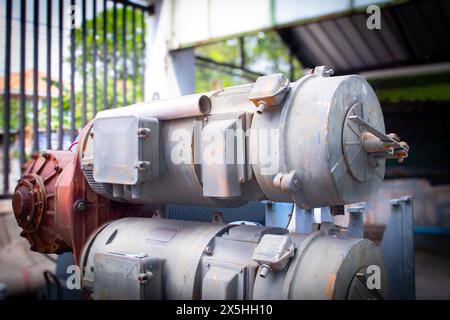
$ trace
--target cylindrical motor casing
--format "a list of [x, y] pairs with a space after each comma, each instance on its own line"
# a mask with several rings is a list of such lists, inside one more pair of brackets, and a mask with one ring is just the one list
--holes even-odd
[[[387, 275], [379, 248], [367, 239], [349, 238], [337, 233], [317, 232], [306, 234], [287, 233], [286, 229], [243, 225], [213, 224], [155, 218], [126, 218], [112, 222], [94, 233], [86, 244], [82, 256], [82, 285], [93, 293], [93, 299], [319, 299], [378, 298], [387, 296]], [[354, 289], [358, 273], [364, 273], [368, 266], [379, 267], [379, 287], [376, 295], [364, 285]], [[359, 290], [356, 296], [354, 290]]]
[[[270, 200], [282, 202], [294, 202], [305, 208], [328, 206], [334, 204], [346, 204], [370, 200], [375, 196], [384, 178], [385, 160], [379, 160], [374, 167], [368, 163], [366, 154], [360, 146], [360, 141], [356, 138], [351, 141], [345, 140], [344, 133], [346, 127], [351, 126], [351, 130], [361, 130], [347, 121], [348, 112], [357, 102], [362, 104], [362, 117], [380, 131], [385, 132], [383, 116], [379, 102], [372, 88], [362, 77], [355, 75], [332, 77], [309, 75], [294, 83], [281, 111], [271, 117], [263, 114], [254, 116], [253, 127], [257, 130], [261, 128], [273, 128], [279, 132], [279, 157], [280, 167], [279, 172], [285, 175], [294, 172], [299, 182], [294, 191], [275, 187], [273, 181], [276, 175], [263, 174], [259, 164], [253, 166], [258, 183], [264, 193]], [[351, 158], [347, 159], [344, 146], [351, 143], [359, 148]], [[370, 172], [361, 180], [356, 179], [352, 171]]]
[[[331, 77], [323, 74], [310, 74], [289, 85], [280, 87], [282, 98], [265, 100], [273, 104], [260, 114], [256, 112], [255, 97], [262, 96], [259, 83], [228, 88], [207, 95], [211, 106], [209, 113], [201, 114], [196, 110], [190, 118], [185, 113], [181, 119], [155, 118], [161, 113], [156, 110], [160, 104], [145, 103], [139, 109], [134, 106], [100, 112], [81, 144], [84, 148], [81, 163], [87, 178], [94, 190], [113, 200], [136, 203], [179, 204], [191, 204], [211, 206], [237, 206], [251, 200], [269, 200], [285, 202], [295, 202], [305, 208], [352, 203], [369, 200], [374, 197], [380, 186], [384, 176], [385, 160], [369, 161], [358, 137], [360, 129], [348, 120], [349, 114], [357, 114], [374, 127], [384, 133], [384, 123], [381, 109], [374, 91], [362, 77], [355, 75]], [[209, 149], [215, 150], [223, 160], [235, 151], [234, 163], [208, 163], [204, 158]], [[235, 135], [233, 146], [226, 144], [226, 135], [229, 131]], [[207, 141], [210, 133], [218, 133], [212, 149]], [[140, 130], [149, 134], [143, 138], [135, 133]], [[178, 153], [183, 154], [181, 163], [175, 159]], [[177, 106], [180, 100], [173, 100], [173, 109]], [[354, 130], [359, 132], [355, 137], [350, 136]], [[183, 99], [183, 106], [190, 100]], [[164, 105], [171, 105], [169, 100]]]

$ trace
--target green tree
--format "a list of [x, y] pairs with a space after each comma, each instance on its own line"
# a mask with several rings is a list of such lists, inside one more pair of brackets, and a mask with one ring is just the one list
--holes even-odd
[[[103, 84], [104, 59], [103, 54], [103, 40], [107, 38], [107, 53], [106, 57], [107, 65], [107, 106], [111, 107], [114, 95], [113, 90], [113, 52], [116, 53], [117, 92], [116, 96], [117, 106], [122, 106], [124, 101], [123, 86], [125, 80], [127, 87], [127, 104], [133, 103], [133, 86], [134, 76], [136, 76], [136, 101], [142, 101], [144, 97], [141, 84], [144, 78], [143, 51], [143, 39], [145, 27], [141, 23], [143, 13], [139, 10], [135, 10], [136, 55], [138, 59], [134, 60], [133, 39], [133, 25], [132, 21], [133, 9], [127, 7], [125, 21], [123, 17], [123, 8], [117, 8], [117, 18], [116, 22], [117, 34], [117, 50], [114, 50], [113, 38], [113, 9], [107, 9], [106, 29], [103, 28], [103, 12], [97, 13], [97, 35], [95, 40], [93, 36], [93, 19], [86, 20], [86, 107], [88, 120], [93, 119], [93, 99], [94, 85], [97, 90], [97, 111], [102, 110], [104, 105]], [[82, 46], [83, 30], [78, 27], [75, 31], [75, 68], [76, 78], [80, 80], [75, 87], [75, 116], [77, 129], [82, 126], [82, 107], [83, 87], [81, 83], [81, 79], [83, 68]], [[70, 100], [71, 96], [70, 87], [70, 75], [65, 73], [63, 92], [63, 126], [65, 130], [70, 129], [71, 121]], [[17, 131], [19, 127], [19, 99], [12, 96], [10, 104], [10, 121], [11, 131]], [[59, 125], [58, 97], [51, 97], [51, 124], [52, 130], [56, 130]], [[41, 129], [46, 127], [47, 102], [45, 102], [40, 105], [38, 122]], [[33, 122], [32, 104], [29, 100], [26, 105], [26, 116], [27, 126]], [[4, 99], [0, 96], [0, 125], [3, 129]], [[94, 40], [97, 46], [97, 60], [95, 66], [93, 60], [93, 48]], [[59, 89], [58, 79], [51, 79], [52, 90]], [[125, 60], [122, 48], [124, 36], [126, 41], [126, 58]], [[96, 71], [96, 81], [92, 80], [94, 67]], [[122, 33], [124, 22], [126, 25], [127, 34]], [[124, 65], [127, 65], [127, 77], [124, 77]], [[65, 57], [65, 63], [70, 64], [70, 57]]]
[[[294, 80], [298, 79], [302, 74], [302, 66], [296, 58], [289, 55], [289, 51], [275, 31], [269, 32], [259, 32], [255, 34], [242, 37], [241, 39], [235, 38], [219, 42], [198, 47], [195, 50], [195, 55], [219, 62], [237, 66], [243, 66], [248, 70], [263, 74], [282, 73]], [[215, 66], [212, 64], [207, 64], [200, 60], [197, 60], [196, 77], [196, 92], [208, 91], [217, 86], [224, 87], [247, 83], [255, 81], [259, 75], [234, 68], [223, 66]], [[241, 54], [241, 46], [243, 46], [244, 58]]]
[[[143, 39], [145, 32], [145, 25], [141, 24], [143, 13], [139, 10], [135, 10], [135, 38], [136, 60], [134, 55], [133, 38], [133, 8], [127, 8], [124, 21], [123, 16], [124, 8], [117, 8], [116, 31], [116, 48], [114, 48], [114, 17], [112, 9], [107, 10], [106, 29], [102, 27], [104, 20], [102, 11], [97, 16], [97, 36], [95, 40], [92, 33], [94, 23], [92, 19], [86, 22], [87, 35], [86, 40], [86, 79], [86, 100], [87, 120], [94, 118], [93, 109], [94, 86], [97, 93], [97, 111], [102, 110], [104, 105], [103, 80], [104, 66], [103, 45], [105, 37], [107, 44], [107, 53], [106, 57], [107, 67], [107, 108], [112, 107], [114, 98], [114, 72], [113, 65], [115, 52], [116, 70], [116, 107], [124, 106], [124, 96], [123, 85], [124, 81], [127, 87], [126, 98], [126, 104], [133, 104], [133, 88], [134, 78], [136, 78], [136, 101], [141, 101], [145, 98], [141, 88], [144, 80], [144, 55]], [[82, 45], [83, 41], [83, 30], [79, 27], [75, 32], [76, 76], [81, 77], [83, 69]], [[81, 84], [77, 89], [76, 96], [76, 127], [82, 127], [82, 88]], [[95, 41], [97, 48], [97, 64], [93, 64], [93, 47]], [[123, 52], [123, 42], [125, 36], [126, 53]], [[65, 104], [69, 103], [68, 110], [70, 110], [70, 94]], [[93, 73], [96, 68], [96, 81], [93, 81]], [[124, 23], [126, 26], [126, 35], [122, 32]], [[124, 72], [125, 65], [127, 71], [126, 78]]]

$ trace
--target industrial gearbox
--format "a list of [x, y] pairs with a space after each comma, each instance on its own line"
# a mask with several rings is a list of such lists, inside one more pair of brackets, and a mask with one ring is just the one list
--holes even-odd
[[[394, 134], [386, 134], [380, 104], [371, 86], [359, 75], [334, 76], [327, 67], [317, 67], [313, 72], [292, 83], [280, 74], [259, 77], [255, 83], [169, 100], [146, 102], [120, 108], [101, 111], [81, 132], [76, 151], [49, 151], [34, 155], [17, 185], [13, 198], [13, 208], [24, 237], [30, 242], [32, 250], [47, 253], [73, 252], [76, 262], [80, 266], [82, 287], [95, 299], [328, 299], [381, 298], [387, 296], [388, 280], [379, 247], [369, 240], [348, 235], [346, 229], [328, 222], [317, 225], [310, 233], [290, 233], [287, 229], [245, 224], [205, 223], [164, 218], [164, 206], [170, 204], [215, 207], [239, 207], [251, 201], [291, 202], [300, 210], [327, 207], [340, 208], [344, 205], [373, 199], [383, 181], [386, 159], [403, 160], [408, 154], [408, 146]], [[381, 270], [381, 288], [374, 292], [362, 284], [359, 276], [373, 264]]]

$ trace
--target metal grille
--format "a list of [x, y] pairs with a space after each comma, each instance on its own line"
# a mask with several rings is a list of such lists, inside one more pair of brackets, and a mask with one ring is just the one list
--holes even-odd
[[129, 104], [143, 99], [145, 60], [145, 29], [146, 17], [153, 13], [153, 7], [140, 3], [123, 0], [27, 0], [14, 1], [10, 0], [0, 0], [1, 16], [2, 24], [0, 42], [2, 53], [0, 66], [4, 63], [0, 76], [2, 153], [3, 159], [1, 197], [8, 197], [11, 192], [11, 185], [15, 175], [20, 174], [20, 168], [25, 162], [30, 153], [45, 149], [63, 149], [78, 135], [78, 129], [85, 125], [97, 111]]

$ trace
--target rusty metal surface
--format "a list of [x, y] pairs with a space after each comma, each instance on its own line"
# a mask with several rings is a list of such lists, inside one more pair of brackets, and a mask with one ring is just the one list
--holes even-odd
[[82, 248], [90, 234], [104, 223], [116, 219], [129, 216], [150, 216], [159, 207], [155, 206], [132, 205], [114, 202], [99, 195], [90, 188], [79, 165], [79, 153], [68, 151], [50, 151], [35, 155], [32, 161], [26, 164], [24, 174], [17, 186], [13, 199], [13, 207], [17, 221], [23, 230], [21, 235], [27, 239], [33, 251], [44, 253], [60, 253], [68, 251], [72, 251], [77, 262]]
[[46, 253], [60, 253], [70, 250], [70, 243], [65, 242], [62, 236], [56, 231], [57, 227], [56, 216], [56, 205], [55, 196], [57, 181], [63, 171], [75, 158], [75, 154], [70, 151], [51, 151], [40, 154], [35, 154], [32, 159], [26, 166], [25, 174], [21, 178], [16, 186], [12, 201], [14, 211], [18, 224], [23, 229], [21, 236], [25, 237], [29, 242], [31, 246], [31, 250]]

